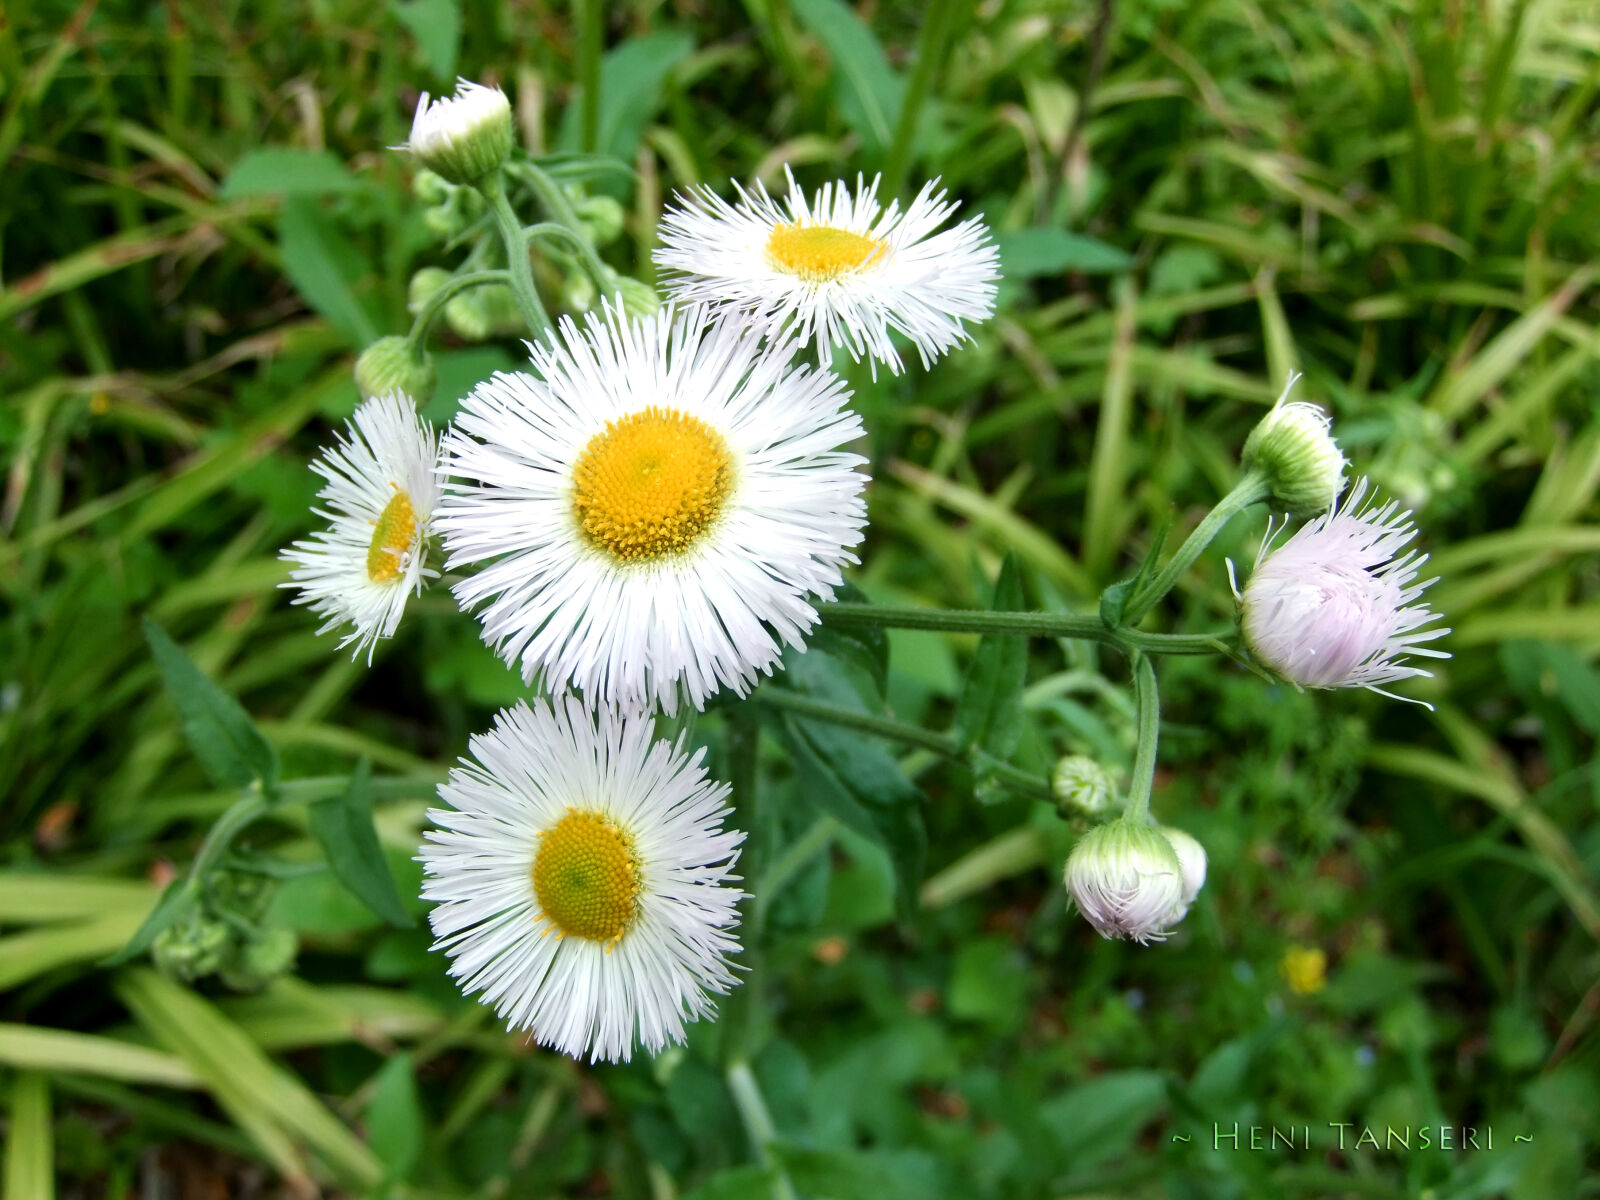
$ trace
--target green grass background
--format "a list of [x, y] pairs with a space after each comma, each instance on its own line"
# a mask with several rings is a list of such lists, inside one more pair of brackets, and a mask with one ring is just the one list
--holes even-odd
[[[1600, 304], [1600, 15], [1587, 0], [929, 0], [680, 0], [563, 6], [496, 0], [280, 4], [34, 0], [0, 20], [0, 434], [7, 470], [0, 510], [0, 1064], [6, 1197], [285, 1195], [766, 1197], [778, 1165], [800, 1195], [837, 1200], [1071, 1196], [1551, 1198], [1597, 1195], [1600, 779], [1592, 758], [1600, 722]], [[410, 196], [404, 142], [416, 96], [460, 74], [507, 87], [530, 152], [594, 149], [634, 168], [614, 186], [627, 220], [605, 257], [645, 277], [660, 208], [684, 184], [877, 173], [902, 194], [935, 174], [997, 231], [1005, 275], [998, 314], [934, 371], [849, 376], [871, 434], [870, 538], [856, 584], [880, 601], [982, 607], [1003, 554], [1017, 554], [1030, 604], [1088, 609], [1169, 516], [1188, 526], [1230, 485], [1242, 439], [1294, 368], [1360, 469], [1416, 510], [1455, 658], [1410, 688], [1434, 713], [1363, 694], [1297, 694], [1210, 659], [1163, 662], [1164, 729], [1155, 810], [1207, 845], [1211, 880], [1177, 938], [1153, 949], [1102, 942], [1066, 910], [1057, 872], [1070, 837], [1047, 811], [914, 750], [900, 764], [921, 789], [930, 845], [919, 911], [896, 918], [888, 859], [824, 819], [776, 741], [760, 746], [760, 969], [723, 1019], [662, 1058], [591, 1069], [528, 1047], [455, 992], [423, 929], [386, 930], [323, 872], [284, 884], [272, 917], [302, 936], [298, 971], [254, 995], [101, 965], [153, 903], [161, 863], [184, 865], [226, 804], [189, 755], [137, 628], [153, 615], [257, 717], [303, 797], [330, 793], [364, 754], [379, 773], [379, 825], [403, 890], [415, 894], [417, 831], [434, 782], [519, 687], [442, 590], [425, 595], [372, 668], [348, 661], [280, 591], [279, 548], [309, 527], [313, 454], [356, 403], [351, 358], [373, 336], [403, 330], [409, 273], [442, 257]], [[1034, 643], [1017, 764], [1041, 774], [1069, 750], [1127, 762], [1133, 728], [1123, 664], [1082, 644]], [[900, 719], [945, 728], [974, 639], [896, 634], [888, 701]], [[1159, 615], [1174, 630], [1215, 629], [1233, 614], [1222, 559], [1250, 562], [1265, 519], [1233, 523]], [[1493, 1151], [1336, 1149], [1329, 1124], [1493, 1128]], [[754, 1152], [721, 1069], [731, 1028], [747, 1045], [779, 1139], [768, 1166]], [[442, 338], [436, 419], [519, 347]], [[1310, 1129], [1310, 1148], [1216, 1149], [1216, 1123]], [[300, 805], [251, 835], [283, 856], [315, 859]], [[1293, 945], [1327, 953], [1327, 986], [1297, 995], [1279, 969]], [[725, 775], [723, 717], [696, 727]]]

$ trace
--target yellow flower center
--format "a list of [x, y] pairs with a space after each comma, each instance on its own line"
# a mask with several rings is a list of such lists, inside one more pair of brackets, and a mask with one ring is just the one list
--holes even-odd
[[415, 513], [410, 499], [404, 492], [397, 490], [378, 517], [368, 551], [366, 565], [369, 578], [376, 583], [391, 582], [400, 575], [404, 564], [404, 557], [411, 548], [417, 527]]
[[704, 422], [676, 410], [653, 406], [610, 423], [586, 445], [575, 468], [574, 512], [585, 538], [623, 563], [645, 562], [687, 550], [714, 524], [733, 485], [733, 458], [722, 437]]
[[598, 812], [568, 808], [567, 814], [555, 825], [542, 833], [532, 872], [535, 894], [544, 914], [561, 936], [572, 935], [612, 945], [621, 938], [637, 915], [641, 873], [629, 838], [616, 824]]
[[812, 282], [832, 281], [881, 259], [889, 251], [886, 243], [857, 233], [824, 225], [805, 225], [790, 223], [775, 226], [769, 238], [766, 249], [769, 260], [777, 269]]

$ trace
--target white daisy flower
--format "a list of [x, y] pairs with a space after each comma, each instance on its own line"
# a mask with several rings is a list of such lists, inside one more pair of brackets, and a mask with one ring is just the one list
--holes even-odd
[[1274, 531], [1270, 525], [1254, 570], [1240, 597], [1243, 635], [1252, 653], [1269, 669], [1298, 686], [1318, 688], [1364, 687], [1399, 700], [1379, 685], [1431, 672], [1405, 662], [1406, 654], [1447, 659], [1448, 653], [1419, 645], [1450, 633], [1448, 628], [1421, 629], [1439, 617], [1417, 600], [1433, 581], [1413, 582], [1426, 557], [1413, 551], [1396, 558], [1416, 534], [1409, 514], [1392, 501], [1375, 509], [1363, 504], [1369, 481], [1358, 480], [1342, 505], [1305, 525], [1280, 547], [1269, 549]]
[[453, 589], [463, 609], [481, 608], [485, 639], [531, 683], [537, 674], [548, 691], [580, 688], [590, 703], [676, 707], [681, 693], [697, 708], [722, 686], [741, 693], [779, 661], [784, 643], [798, 646], [818, 618], [808, 595], [830, 600], [865, 523], [863, 458], [839, 449], [864, 433], [834, 375], [790, 364], [791, 344], [765, 344], [736, 325], [710, 322], [703, 307], [628, 320], [609, 306], [580, 327], [564, 318], [556, 344], [531, 346], [535, 374], [496, 375], [468, 396], [446, 440], [446, 493], [438, 517], [451, 567], [482, 566]]
[[449, 970], [467, 994], [480, 993], [511, 1029], [527, 1029], [539, 1043], [589, 1061], [629, 1059], [636, 1041], [652, 1054], [684, 1039], [684, 1025], [714, 1012], [713, 994], [725, 994], [735, 981], [726, 958], [739, 949], [732, 931], [743, 892], [728, 885], [743, 833], [722, 828], [729, 788], [706, 778], [702, 750], [687, 758], [680, 744], [652, 740], [651, 720], [602, 708], [595, 718], [571, 695], [553, 707], [542, 700], [501, 711], [490, 732], [470, 739], [471, 754], [438, 789], [448, 808], [433, 810], [419, 858], [424, 867], [423, 898], [437, 903], [430, 915], [436, 945], [453, 959]]
[[510, 103], [500, 88], [480, 85], [458, 78], [456, 96], [433, 99], [426, 93], [421, 94], [407, 146], [427, 168], [457, 185], [475, 185], [507, 161], [515, 144]]
[[963, 320], [982, 321], [994, 311], [999, 255], [981, 219], [970, 219], [953, 228], [935, 232], [959, 207], [930, 181], [903, 213], [895, 200], [884, 210], [876, 197], [877, 182], [851, 191], [843, 181], [824, 185], [811, 204], [790, 175], [783, 208], [758, 183], [753, 194], [735, 185], [739, 203], [731, 205], [706, 188], [692, 188], [662, 217], [656, 265], [677, 275], [665, 284], [676, 299], [720, 303], [797, 333], [800, 347], [813, 344], [825, 364], [836, 346], [845, 348], [857, 362], [865, 355], [899, 373], [902, 363], [889, 331], [903, 333], [916, 347], [924, 366], [968, 337]]
[[311, 468], [329, 481], [317, 496], [331, 508], [312, 510], [331, 525], [283, 551], [281, 558], [297, 565], [284, 587], [300, 589], [293, 602], [306, 605], [325, 620], [318, 633], [346, 624], [352, 625], [339, 647], [355, 643], [353, 657], [366, 648], [370, 663], [376, 639], [392, 637], [411, 593], [421, 591], [423, 579], [438, 577], [425, 564], [427, 542], [439, 496], [437, 436], [404, 396], [397, 393], [365, 400], [356, 410], [344, 435]]

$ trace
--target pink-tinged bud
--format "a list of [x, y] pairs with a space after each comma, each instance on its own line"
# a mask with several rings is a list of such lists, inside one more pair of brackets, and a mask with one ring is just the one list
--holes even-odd
[[1169, 840], [1154, 826], [1121, 819], [1090, 829], [1075, 845], [1066, 864], [1063, 880], [1077, 908], [1101, 936], [1113, 939], [1128, 938], [1142, 943], [1164, 940], [1175, 921], [1171, 914], [1185, 910], [1182, 866]]

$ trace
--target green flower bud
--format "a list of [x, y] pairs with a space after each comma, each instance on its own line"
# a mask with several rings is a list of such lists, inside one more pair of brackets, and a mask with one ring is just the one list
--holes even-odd
[[437, 383], [437, 375], [431, 359], [421, 346], [413, 346], [409, 339], [401, 336], [387, 336], [373, 343], [357, 359], [354, 378], [364, 399], [399, 392], [420, 406], [431, 399]]
[[617, 290], [620, 295], [625, 313], [631, 317], [647, 317], [655, 314], [661, 306], [660, 296], [653, 287], [632, 277], [622, 276], [617, 279]]
[[1094, 759], [1083, 756], [1067, 756], [1058, 762], [1052, 776], [1051, 785], [1058, 807], [1064, 816], [1080, 816], [1096, 818], [1108, 815], [1118, 798], [1117, 787], [1111, 775]]
[[501, 284], [487, 284], [458, 294], [446, 302], [444, 316], [447, 326], [466, 341], [481, 341], [491, 337], [507, 336], [525, 332], [525, 326], [511, 288]]
[[574, 212], [596, 246], [604, 246], [617, 239], [623, 232], [625, 211], [620, 203], [612, 197], [604, 195], [580, 195], [574, 201]]
[[453, 184], [475, 185], [507, 163], [515, 143], [510, 104], [502, 91], [464, 81], [458, 81], [456, 96], [433, 100], [424, 92], [417, 108], [408, 147], [426, 167]]
[[452, 277], [451, 272], [441, 267], [426, 267], [416, 271], [409, 282], [407, 304], [408, 311], [414, 316], [422, 312], [432, 298]]
[[221, 978], [228, 987], [240, 991], [256, 991], [292, 967], [297, 955], [298, 939], [292, 931], [285, 929], [269, 929], [240, 946], [232, 961], [221, 969]]
[[415, 174], [412, 183], [412, 194], [419, 201], [428, 206], [441, 205], [449, 201], [455, 189], [443, 177], [432, 171], [423, 168]]
[[1343, 489], [1346, 460], [1329, 432], [1330, 419], [1318, 406], [1303, 402], [1286, 402], [1298, 375], [1291, 377], [1276, 405], [1252, 432], [1245, 445], [1241, 459], [1246, 469], [1258, 471], [1267, 477], [1273, 497], [1293, 516], [1308, 517], [1330, 509]]
[[586, 312], [593, 306], [598, 298], [598, 292], [593, 282], [585, 272], [575, 271], [566, 276], [561, 292], [562, 305], [569, 312]]
[[229, 926], [208, 916], [199, 909], [194, 909], [156, 936], [151, 948], [152, 959], [159, 971], [185, 982], [191, 982], [217, 971], [229, 954], [233, 933]]

